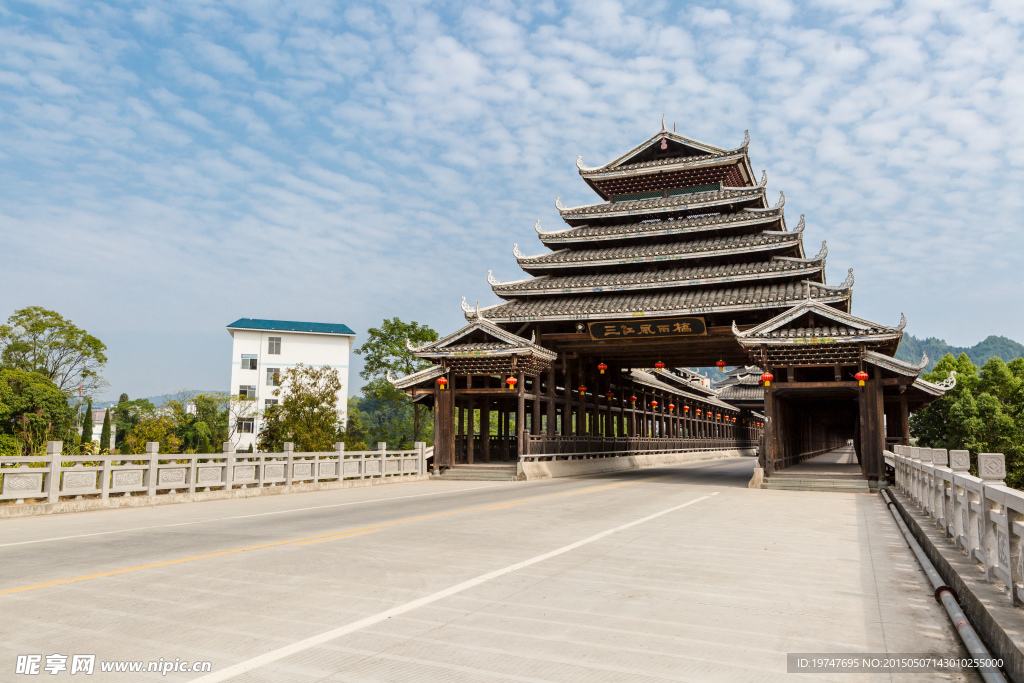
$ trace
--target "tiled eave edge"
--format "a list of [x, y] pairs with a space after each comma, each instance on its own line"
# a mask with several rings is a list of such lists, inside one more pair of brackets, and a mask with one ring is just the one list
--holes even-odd
[[[532, 269], [540, 270], [610, 265], [628, 265], [636, 263], [652, 263], [666, 261], [676, 261], [715, 256], [762, 252], [791, 247], [801, 241], [801, 233], [774, 233], [770, 235], [780, 235], [779, 239], [764, 243], [724, 249], [711, 249], [700, 251], [682, 251], [666, 254], [657, 254], [637, 257], [555, 262], [536, 261], [532, 260], [549, 256], [517, 258], [517, 262], [522, 269], [528, 272]], [[561, 253], [569, 250], [560, 250], [553, 253]]]
[[927, 353], [924, 354], [922, 360], [917, 364], [908, 363], [886, 355], [872, 351], [866, 351], [862, 356], [865, 362], [901, 375], [917, 378], [927, 365], [928, 361]]
[[523, 296], [531, 296], [620, 292], [629, 291], [639, 291], [696, 286], [736, 282], [755, 281], [810, 275], [821, 272], [823, 265], [817, 264], [800, 268], [785, 270], [773, 270], [759, 273], [675, 280], [653, 282], [584, 286], [559, 288], [515, 289], [502, 289], [500, 285], [492, 287], [495, 294], [502, 298], [511, 299]]
[[626, 165], [625, 167], [608, 169], [600, 168], [595, 170], [587, 169], [579, 169], [579, 173], [582, 178], [595, 182], [626, 177], [646, 175], [715, 166], [730, 165], [746, 160], [747, 148], [740, 148], [722, 154], [708, 155], [692, 157], [676, 157], [675, 161], [660, 164], [653, 162]]
[[[820, 344], [846, 344], [855, 345], [861, 343], [878, 343], [901, 339], [902, 333], [869, 334], [835, 337], [828, 336], [780, 337], [741, 337], [736, 339], [742, 346], [759, 346], [763, 344], [771, 346], [802, 346]], [[816, 299], [816, 301], [828, 302], [828, 299]]]
[[[686, 195], [676, 195], [670, 199], [675, 200], [661, 205], [655, 204], [650, 200], [633, 200], [620, 203], [634, 205], [633, 209], [611, 210], [614, 204], [604, 203], [580, 207], [559, 209], [562, 220], [582, 220], [597, 217], [603, 218], [621, 216], [630, 216], [672, 212], [683, 210], [691, 210], [750, 201], [766, 201], [762, 187], [756, 191], [747, 191], [733, 190], [727, 191], [726, 195], [702, 201], [685, 201], [690, 198], [696, 198], [709, 193], [697, 193]], [[635, 202], [650, 202], [645, 205], [635, 206]], [[595, 209], [591, 211], [581, 211], [588, 208]], [[599, 207], [610, 207], [607, 209], [599, 209]], [[721, 191], [713, 193], [718, 195]]]
[[485, 357], [491, 356], [496, 357], [515, 355], [520, 356], [536, 356], [542, 359], [552, 361], [557, 358], [557, 353], [537, 346], [513, 347], [499, 349], [478, 350], [470, 351], [440, 351], [417, 354], [419, 358], [430, 359]]
[[[634, 239], [714, 231], [776, 222], [783, 219], [782, 209], [769, 209], [762, 213], [753, 213], [744, 220], [707, 220], [700, 223], [687, 225], [685, 221], [674, 221], [664, 222], [665, 227], [659, 229], [631, 230], [593, 235], [559, 236], [567, 233], [574, 232], [583, 228], [573, 228], [563, 231], [551, 233], [542, 233], [539, 238], [543, 244], [550, 245]], [[737, 214], [726, 214], [723, 218]], [[681, 225], [671, 225], [677, 222]]]
[[405, 389], [413, 387], [423, 382], [429, 381], [446, 374], [446, 369], [439, 365], [436, 365], [397, 379], [392, 379], [388, 374], [388, 379], [396, 389]]
[[[793, 299], [777, 300], [709, 306], [684, 307], [655, 311], [621, 311], [574, 314], [552, 314], [536, 316], [499, 316], [491, 317], [487, 315], [489, 309], [493, 309], [508, 304], [500, 303], [487, 308], [481, 308], [480, 313], [492, 322], [498, 324], [549, 321], [587, 321], [653, 318], [693, 315], [700, 315], [724, 312], [739, 312], [753, 310], [788, 308], [800, 301]], [[849, 297], [849, 293], [843, 293], [814, 299], [823, 303], [844, 303]]]

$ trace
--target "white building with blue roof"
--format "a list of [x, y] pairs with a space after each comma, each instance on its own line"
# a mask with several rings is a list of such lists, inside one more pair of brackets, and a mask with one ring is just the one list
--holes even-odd
[[346, 401], [349, 384], [348, 374], [350, 353], [354, 342], [355, 332], [346, 325], [322, 323], [270, 320], [242, 318], [226, 326], [233, 339], [230, 392], [235, 396], [251, 400], [234, 402], [232, 438], [238, 451], [248, 450], [251, 444], [255, 448], [263, 412], [267, 406], [274, 404], [280, 400], [275, 394], [280, 373], [299, 364], [318, 367], [329, 366], [338, 372], [341, 388], [337, 395], [337, 409], [344, 425], [346, 417]]

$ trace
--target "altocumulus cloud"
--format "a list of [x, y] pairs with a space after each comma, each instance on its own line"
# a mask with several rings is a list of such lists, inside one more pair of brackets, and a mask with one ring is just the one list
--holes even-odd
[[34, 303], [57, 309], [105, 339], [112, 346], [111, 393], [148, 394], [182, 387], [227, 388], [227, 322], [242, 316], [347, 322], [359, 332], [393, 314], [448, 330], [460, 322], [459, 297], [493, 302], [483, 274], [491, 267], [502, 280], [518, 277], [510, 244], [539, 252], [532, 224], [558, 225], [554, 195], [568, 204], [593, 202], [572, 165], [578, 153], [591, 165], [604, 162], [657, 130], [662, 112], [687, 135], [730, 147], [750, 128], [754, 164], [769, 171], [770, 191], [785, 190], [790, 215], [807, 214], [809, 244], [828, 238], [832, 281], [856, 269], [855, 312], [888, 323], [907, 312], [912, 332], [969, 344], [992, 332], [1024, 339], [1019, 272], [1024, 141], [1016, 118], [1024, 106], [1023, 4], [1016, 2], [738, 2], [699, 4], [609, 2], [335, 4], [304, 0], [292, 3], [194, 2], [5, 4], [0, 10], [0, 280], [2, 315]]

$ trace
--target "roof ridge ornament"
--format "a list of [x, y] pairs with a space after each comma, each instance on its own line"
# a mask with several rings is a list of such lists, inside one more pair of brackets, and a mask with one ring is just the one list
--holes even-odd
[[478, 320], [482, 321], [483, 319], [482, 315], [481, 314], [480, 303], [478, 300], [476, 303], [475, 315], [475, 319]]
[[408, 337], [405, 338], [405, 342], [406, 348], [410, 351], [414, 351], [418, 349], [419, 347], [414, 347], [408, 338]]
[[739, 149], [745, 148], [749, 146], [750, 140], [749, 130], [745, 130], [743, 142]]
[[535, 231], [536, 231], [538, 235], [542, 235], [547, 234], [542, 228], [541, 223], [541, 219], [538, 218], [535, 224]]
[[473, 308], [467, 304], [467, 299], [464, 295], [461, 299], [461, 306], [463, 311], [468, 314], [473, 312]]
[[665, 120], [667, 115], [663, 114], [662, 116], [661, 125], [661, 131], [663, 132], [667, 132], [666, 124]]
[[582, 155], [577, 155], [576, 165], [579, 170], [585, 172], [597, 170], [602, 167], [591, 167], [587, 166], [582, 163]]
[[944, 391], [948, 391], [956, 386], [956, 377], [957, 373], [956, 370], [951, 370], [949, 375], [946, 379], [939, 382], [935, 383], [937, 387], [941, 388]]
[[821, 244], [821, 248], [815, 258], [815, 260], [824, 260], [828, 254], [827, 241], [823, 240]]
[[493, 274], [492, 270], [488, 270], [487, 277], [487, 281], [490, 285], [495, 286], [502, 285], [501, 281], [496, 278]]
[[766, 170], [763, 170], [762, 173], [761, 180], [760, 178], [759, 186], [766, 186], [767, 184], [767, 174]]
[[560, 199], [560, 195], [556, 196], [556, 200], [555, 204], [557, 209], [560, 211], [564, 211], [568, 209], [565, 205], [561, 203]]
[[518, 246], [518, 243], [514, 243], [513, 253], [515, 258], [520, 259], [526, 258], [526, 255], [521, 252]]
[[[901, 311], [901, 317], [900, 322], [897, 329], [901, 331], [905, 328], [907, 324], [907, 320], [904, 314]], [[927, 357], [926, 351], [925, 356]]]
[[792, 232], [798, 233], [802, 233], [805, 229], [806, 225], [805, 220], [805, 215], [801, 214], [797, 225]]
[[780, 197], [776, 204], [773, 208], [777, 209], [782, 208], [785, 204], [785, 196], [783, 191], [780, 191]]
[[853, 268], [848, 268], [848, 274], [844, 281], [841, 283], [840, 288], [845, 289], [853, 288], [852, 287], [854, 284], [854, 279]]
[[[392, 377], [389, 368], [386, 368], [386, 378], [389, 383], [393, 385], [398, 381], [397, 379]], [[408, 339], [406, 339], [407, 345], [408, 343]]]

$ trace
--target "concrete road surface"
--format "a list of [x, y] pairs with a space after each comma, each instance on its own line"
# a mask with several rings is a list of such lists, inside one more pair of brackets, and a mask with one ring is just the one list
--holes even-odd
[[[304, 683], [314, 681], [805, 681], [978, 680], [973, 673], [891, 674], [787, 674], [787, 653], [904, 653], [963, 654], [955, 633], [882, 503], [873, 495], [748, 490], [752, 460], [734, 459], [584, 478], [508, 483], [432, 481], [399, 485], [0, 521], [0, 681], [245, 681]], [[179, 667], [164, 673], [102, 671], [100, 667], [152, 662]], [[72, 655], [95, 655], [94, 674], [70, 673]], [[20, 655], [40, 655], [40, 674], [16, 674]], [[47, 655], [67, 656], [66, 669], [47, 673]], [[182, 672], [181, 664], [209, 661], [209, 672]]]

